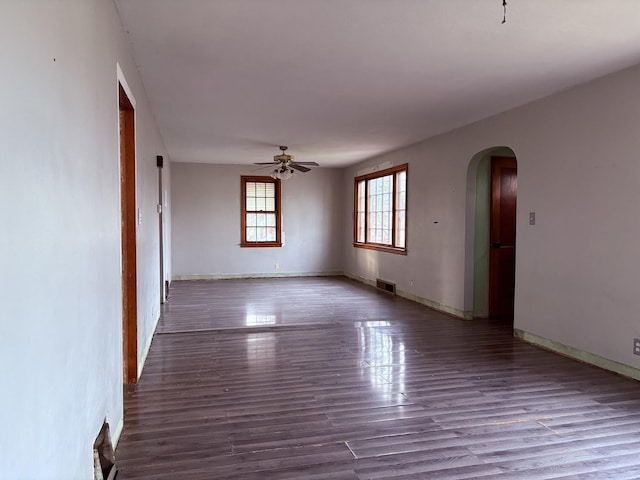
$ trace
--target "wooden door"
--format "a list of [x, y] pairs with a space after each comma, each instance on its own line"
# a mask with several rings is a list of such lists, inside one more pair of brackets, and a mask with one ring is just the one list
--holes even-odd
[[517, 163], [515, 158], [507, 157], [491, 157], [491, 195], [490, 228], [489, 303], [489, 317], [513, 317], [514, 309], [515, 275], [516, 206], [517, 200]]
[[135, 122], [134, 108], [121, 85], [119, 91], [120, 163], [121, 199], [121, 226], [122, 270], [123, 326], [123, 367], [124, 383], [137, 383], [137, 291], [136, 226], [137, 219], [136, 210], [135, 165]]
[[160, 267], [159, 265], [160, 281], [160, 303], [163, 304], [166, 298], [164, 275], [164, 241], [163, 208], [164, 208], [163, 201], [163, 165], [164, 161], [162, 156], [156, 156], [158, 171], [158, 204], [157, 209], [159, 216], [159, 259]]

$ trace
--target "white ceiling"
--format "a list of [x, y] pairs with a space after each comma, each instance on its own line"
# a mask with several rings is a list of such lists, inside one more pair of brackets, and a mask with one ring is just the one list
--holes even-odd
[[509, 109], [585, 81], [640, 62], [640, 0], [508, 0], [507, 23], [502, 24], [502, 0], [115, 0], [129, 35], [149, 100], [172, 161], [243, 164], [270, 160], [280, 144], [287, 144], [298, 161], [316, 161], [323, 166], [342, 166], [395, 149]]

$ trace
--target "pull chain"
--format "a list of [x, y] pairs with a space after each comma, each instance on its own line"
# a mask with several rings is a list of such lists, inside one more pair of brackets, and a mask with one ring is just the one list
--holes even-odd
[[506, 23], [507, 5], [507, 1], [505, 0], [503, 0], [503, 11], [504, 11], [502, 24]]

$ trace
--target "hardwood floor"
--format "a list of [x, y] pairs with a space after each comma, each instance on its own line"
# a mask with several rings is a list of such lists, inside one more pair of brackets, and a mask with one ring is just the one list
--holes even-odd
[[125, 395], [125, 426], [117, 450], [118, 479], [397, 479], [640, 479], [640, 384], [527, 345], [512, 338], [511, 325], [494, 321], [462, 321], [342, 278], [280, 279], [174, 282], [140, 382]]

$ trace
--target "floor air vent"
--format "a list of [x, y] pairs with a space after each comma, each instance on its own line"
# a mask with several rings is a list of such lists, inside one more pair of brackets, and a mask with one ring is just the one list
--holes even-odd
[[395, 283], [392, 283], [385, 280], [380, 279], [376, 279], [376, 284], [377, 288], [384, 291], [394, 295], [396, 294], [396, 287]]

